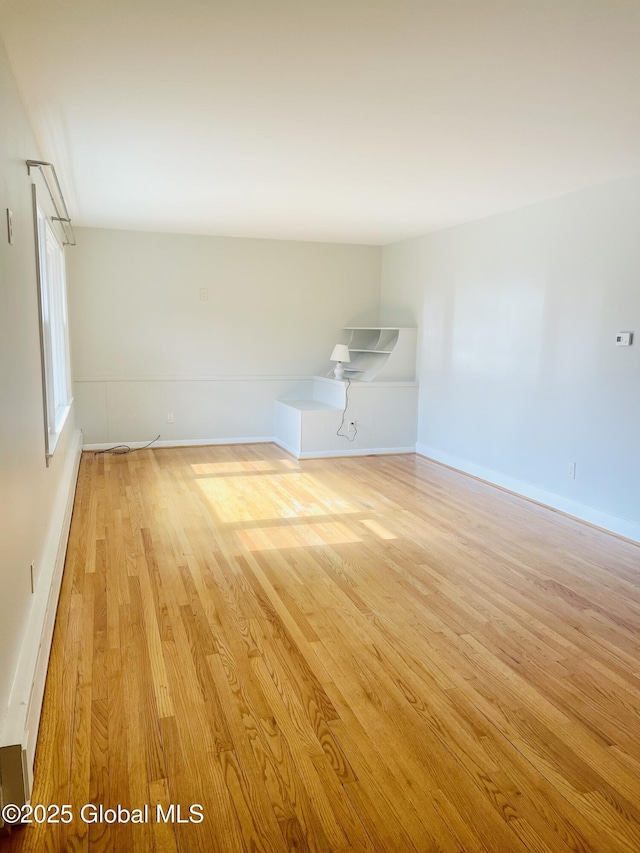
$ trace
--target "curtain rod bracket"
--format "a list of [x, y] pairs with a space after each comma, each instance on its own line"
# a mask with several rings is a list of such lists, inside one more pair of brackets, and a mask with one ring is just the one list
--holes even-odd
[[[41, 174], [51, 199], [56, 215], [51, 217], [52, 221], [60, 222], [64, 236], [63, 245], [76, 245], [75, 236], [67, 207], [57, 175], [54, 165], [50, 162], [37, 160], [26, 160], [28, 174], [31, 175], [32, 169], [38, 168]], [[53, 189], [45, 170], [50, 170], [54, 183]]]

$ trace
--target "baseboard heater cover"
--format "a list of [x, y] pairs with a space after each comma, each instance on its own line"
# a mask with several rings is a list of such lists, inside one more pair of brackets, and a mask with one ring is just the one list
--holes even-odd
[[82, 447], [82, 433], [78, 430], [73, 434], [51, 519], [42, 559], [41, 569], [19, 659], [17, 671], [0, 739], [0, 801], [21, 806], [29, 802], [33, 784], [33, 771], [36, 746], [55, 619], [63, 572]]

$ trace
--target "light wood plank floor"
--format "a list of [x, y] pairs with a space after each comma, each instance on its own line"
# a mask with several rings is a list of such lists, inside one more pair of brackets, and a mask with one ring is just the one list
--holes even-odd
[[[72, 805], [73, 823], [17, 829], [3, 845], [12, 851], [345, 851], [589, 851], [638, 853], [640, 849], [640, 548], [412, 455], [297, 462], [272, 445], [147, 450], [122, 457], [83, 455], [53, 646], [37, 758], [34, 803]], [[85, 824], [78, 818], [81, 805], [92, 802], [106, 807], [151, 808], [149, 824]], [[157, 805], [180, 804], [183, 820], [192, 804], [202, 804], [202, 823], [164, 823], [154, 820]]]

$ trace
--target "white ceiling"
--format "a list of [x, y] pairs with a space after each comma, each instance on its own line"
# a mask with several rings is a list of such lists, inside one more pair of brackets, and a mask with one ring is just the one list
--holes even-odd
[[76, 225], [343, 242], [386, 243], [467, 221], [640, 171], [640, 0], [186, 0], [0, 0], [0, 29], [43, 156], [57, 165]]

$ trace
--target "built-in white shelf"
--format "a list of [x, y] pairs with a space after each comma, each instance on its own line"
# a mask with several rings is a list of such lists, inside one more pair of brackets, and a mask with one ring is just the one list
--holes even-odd
[[[401, 327], [346, 327], [351, 362], [344, 364], [344, 380], [335, 380], [332, 369], [330, 377], [314, 377], [306, 383], [307, 387], [298, 386], [275, 404], [275, 434], [277, 443], [299, 458], [361, 454], [402, 453], [415, 450], [418, 388], [415, 378], [417, 329]], [[349, 432], [347, 428], [350, 421], [355, 421], [357, 429]]]
[[[315, 376], [308, 384], [307, 397], [296, 396], [305, 389], [298, 387], [294, 398], [277, 400], [275, 406], [275, 435], [277, 443], [299, 458], [361, 454], [400, 453], [413, 452], [415, 448], [418, 386], [416, 381], [400, 381], [352, 382], [347, 394], [347, 381]], [[357, 434], [348, 432], [347, 425], [353, 419], [357, 426]]]
[[348, 345], [352, 362], [344, 365], [345, 376], [358, 381], [413, 381], [415, 377], [417, 329], [404, 327], [345, 327], [345, 331], [351, 333]]
[[339, 406], [333, 406], [318, 400], [312, 399], [305, 399], [301, 400], [293, 400], [279, 401], [284, 403], [289, 407], [301, 412], [312, 411], [340, 411]]

